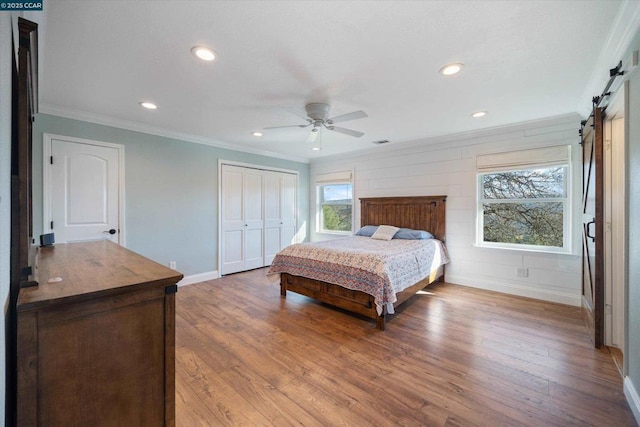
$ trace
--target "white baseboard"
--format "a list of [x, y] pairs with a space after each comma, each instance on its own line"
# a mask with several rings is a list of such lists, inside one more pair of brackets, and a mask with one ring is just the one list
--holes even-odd
[[628, 375], [624, 379], [624, 393], [628, 403], [634, 415], [636, 421], [640, 426], [640, 397], [631, 380]]
[[455, 284], [515, 295], [575, 306], [581, 306], [581, 295], [572, 294], [541, 289], [493, 280], [486, 280], [475, 277], [466, 277], [445, 273], [445, 279], [447, 283]]
[[182, 280], [178, 282], [178, 286], [184, 286], [193, 284], [205, 281], [216, 279], [220, 277], [218, 271], [210, 271], [212, 272], [207, 272], [193, 275], [185, 276]]

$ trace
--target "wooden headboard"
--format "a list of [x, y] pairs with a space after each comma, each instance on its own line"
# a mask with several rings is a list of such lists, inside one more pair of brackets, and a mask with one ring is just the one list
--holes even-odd
[[441, 241], [445, 242], [446, 196], [419, 196], [415, 197], [395, 197], [361, 198], [361, 226], [370, 225], [387, 225], [428, 231]]

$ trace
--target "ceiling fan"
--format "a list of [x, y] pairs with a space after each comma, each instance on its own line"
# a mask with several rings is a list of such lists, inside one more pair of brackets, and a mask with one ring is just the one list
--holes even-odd
[[306, 142], [314, 142], [323, 127], [328, 130], [344, 134], [355, 137], [361, 137], [365, 134], [362, 132], [336, 126], [333, 124], [351, 120], [368, 117], [364, 111], [360, 110], [330, 118], [328, 116], [331, 105], [324, 103], [308, 103], [305, 108], [308, 117], [306, 124], [282, 126], [268, 127], [263, 129], [273, 129], [295, 127], [304, 128], [313, 126]]

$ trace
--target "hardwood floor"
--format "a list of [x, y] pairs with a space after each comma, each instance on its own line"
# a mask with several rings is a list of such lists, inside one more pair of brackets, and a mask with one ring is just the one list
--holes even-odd
[[608, 351], [592, 348], [578, 308], [447, 284], [434, 284], [405, 303], [389, 321], [385, 332], [375, 329], [375, 322], [334, 309], [293, 293], [281, 299], [278, 284], [267, 281], [265, 268], [179, 288], [176, 303], [176, 418], [178, 426], [239, 425], [300, 425], [313, 426], [346, 425], [478, 426], [559, 425], [632, 426], [636, 424], [622, 392], [622, 380]]

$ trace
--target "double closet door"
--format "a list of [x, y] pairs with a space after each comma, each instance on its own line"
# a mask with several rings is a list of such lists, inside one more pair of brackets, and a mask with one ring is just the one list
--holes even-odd
[[297, 228], [296, 214], [297, 184], [297, 175], [283, 172], [223, 164], [221, 168], [221, 252], [220, 274], [223, 275], [262, 267], [270, 265], [278, 251], [294, 242]]

